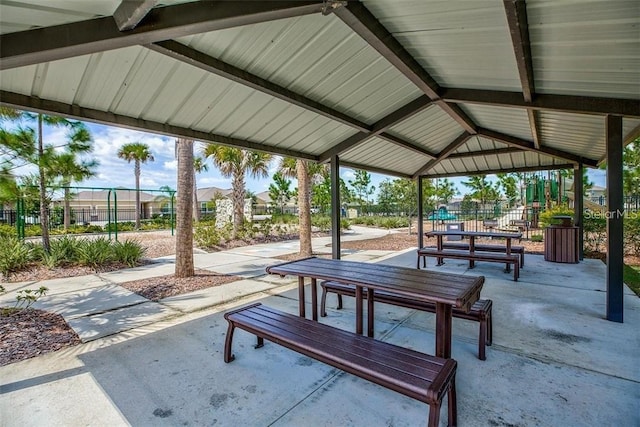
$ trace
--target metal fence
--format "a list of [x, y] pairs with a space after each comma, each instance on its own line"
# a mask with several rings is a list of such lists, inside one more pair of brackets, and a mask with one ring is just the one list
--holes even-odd
[[[136, 217], [136, 209], [118, 209], [117, 212], [113, 209], [78, 209], [71, 208], [71, 224], [78, 225], [96, 225], [103, 226], [109, 222], [127, 222], [134, 222]], [[63, 210], [59, 208], [48, 209], [49, 227], [53, 227], [62, 226], [64, 219]], [[15, 226], [18, 220], [18, 215], [16, 210], [0, 210], [0, 224], [5, 224], [11, 226]], [[27, 211], [24, 214], [24, 219], [25, 225], [36, 225], [40, 224], [40, 211]], [[151, 215], [147, 212], [141, 211], [141, 220], [146, 220], [158, 217], [171, 216], [170, 210], [163, 210], [162, 212]]]
[[[632, 212], [636, 212], [640, 211], [640, 198], [639, 194], [634, 196], [625, 196], [623, 199], [623, 207], [625, 211]], [[597, 197], [591, 197], [589, 200], [592, 202], [602, 206], [606, 206], [608, 202], [605, 195]]]

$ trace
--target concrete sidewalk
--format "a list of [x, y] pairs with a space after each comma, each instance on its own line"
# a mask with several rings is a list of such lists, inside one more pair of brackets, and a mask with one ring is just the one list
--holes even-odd
[[[224, 285], [166, 298], [155, 303], [124, 288], [118, 284], [139, 279], [174, 274], [175, 255], [156, 259], [154, 263], [134, 268], [82, 276], [4, 285], [8, 292], [0, 296], [0, 305], [12, 305], [15, 300], [15, 292], [24, 289], [34, 289], [45, 286], [49, 289], [46, 296], [41, 298], [32, 307], [59, 313], [78, 334], [83, 342], [90, 341], [211, 307], [292, 283], [292, 279], [268, 275], [264, 272], [266, 267], [283, 261], [275, 257], [299, 252], [299, 241], [295, 240], [246, 246], [219, 252], [194, 254], [195, 267], [218, 273], [239, 276], [242, 280]], [[368, 239], [387, 235], [388, 230], [354, 226], [341, 237], [343, 241]], [[393, 252], [387, 251], [346, 251], [344, 258], [361, 261], [374, 260]], [[331, 237], [312, 238], [313, 253], [331, 253]]]

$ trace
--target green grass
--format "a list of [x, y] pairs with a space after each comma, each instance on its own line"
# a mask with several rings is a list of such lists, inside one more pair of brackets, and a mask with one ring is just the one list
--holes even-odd
[[636, 293], [636, 295], [640, 296], [640, 266], [630, 266], [626, 264], [624, 265], [623, 278], [624, 282], [628, 285], [631, 290]]

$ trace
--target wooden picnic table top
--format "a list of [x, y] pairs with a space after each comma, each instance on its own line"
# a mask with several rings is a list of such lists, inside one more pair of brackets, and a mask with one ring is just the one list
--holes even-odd
[[484, 276], [472, 276], [447, 273], [442, 273], [396, 266], [311, 257], [304, 259], [271, 266], [266, 269], [269, 274], [289, 275], [324, 280], [331, 280], [343, 283], [357, 285], [376, 290], [384, 290], [425, 302], [442, 303], [468, 310], [478, 300], [484, 281]]

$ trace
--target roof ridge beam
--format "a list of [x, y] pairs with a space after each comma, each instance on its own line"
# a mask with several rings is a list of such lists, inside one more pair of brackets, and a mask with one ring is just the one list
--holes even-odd
[[558, 164], [542, 166], [535, 166], [519, 167], [507, 169], [493, 169], [474, 172], [457, 172], [441, 174], [425, 175], [425, 177], [430, 179], [456, 177], [463, 176], [484, 175], [515, 172], [529, 172], [547, 170], [551, 170], [574, 169], [574, 163], [569, 163], [567, 164]]
[[183, 44], [172, 40], [168, 40], [146, 45], [145, 47], [162, 54], [238, 83], [321, 115], [363, 132], [369, 132], [372, 128], [367, 124], [318, 102], [269, 81]]
[[345, 139], [318, 156], [321, 162], [328, 161], [332, 156], [340, 154], [360, 144], [373, 137], [378, 136], [388, 141], [405, 147], [429, 156], [432, 154], [416, 145], [397, 137], [387, 134], [385, 131], [399, 123], [428, 108], [432, 103], [428, 97], [423, 95], [403, 106], [379, 120], [371, 126], [371, 130], [364, 132], [360, 132]]
[[472, 137], [473, 135], [466, 131], [461, 134], [438, 154], [436, 158], [431, 160], [413, 174], [412, 177], [414, 179], [421, 175], [425, 172], [431, 169], [451, 154], [461, 146], [466, 143], [468, 139]]
[[269, 146], [255, 142], [196, 130], [142, 119], [134, 117], [115, 114], [65, 103], [33, 97], [6, 91], [0, 91], [0, 105], [5, 105], [13, 108], [58, 115], [74, 119], [138, 130], [174, 137], [182, 137], [200, 141], [232, 146], [250, 150], [266, 152], [288, 157], [295, 157], [318, 162], [317, 156], [293, 150]]
[[126, 31], [135, 28], [150, 11], [157, 4], [158, 0], [122, 0], [120, 4], [114, 12], [113, 17], [120, 31]]
[[562, 159], [577, 163], [581, 163], [593, 167], [597, 167], [597, 161], [592, 159], [584, 158], [575, 154], [545, 146], [545, 147], [536, 148], [533, 143], [522, 139], [483, 128], [478, 128], [478, 135], [487, 138], [495, 140], [511, 146], [519, 147], [525, 150], [534, 152]]
[[162, 7], [157, 7], [150, 10], [145, 20], [132, 30], [121, 33], [112, 15], [105, 17], [11, 33], [0, 34], [0, 70], [8, 69], [68, 58], [136, 45], [142, 45], [164, 40], [223, 29], [318, 13], [322, 11], [324, 1], [290, 1], [191, 2]]
[[424, 93], [460, 124], [464, 130], [472, 134], [476, 133], [476, 124], [456, 106], [451, 106], [440, 99], [440, 87], [433, 77], [428, 73], [376, 18], [361, 2], [349, 2], [347, 6], [336, 9], [334, 13], [357, 34], [379, 53]]
[[[533, 70], [531, 48], [528, 27], [528, 23], [526, 7], [524, 0], [504, 0], [503, 2], [510, 31], [515, 58], [521, 83], [524, 101], [530, 103], [535, 96], [535, 82]], [[541, 147], [540, 137], [539, 122], [536, 112], [527, 108], [528, 119], [533, 141], [536, 148]]]
[[553, 111], [578, 114], [609, 115], [609, 114], [618, 115], [629, 118], [640, 118], [640, 102], [636, 99], [610, 98], [569, 95], [545, 94], [537, 94], [531, 102], [526, 102], [520, 92], [515, 92], [475, 89], [454, 88], [442, 88], [442, 98], [448, 102], [457, 103], [483, 104], [504, 107], [512, 107], [542, 111]]
[[475, 151], [460, 153], [453, 153], [446, 157], [449, 159], [460, 158], [467, 158], [480, 156], [497, 155], [518, 153], [522, 153], [526, 151], [517, 147], [509, 147], [505, 148], [496, 148], [487, 150]]

